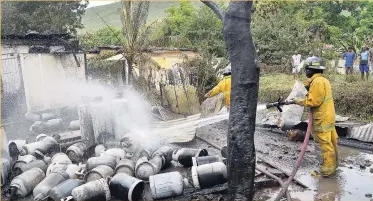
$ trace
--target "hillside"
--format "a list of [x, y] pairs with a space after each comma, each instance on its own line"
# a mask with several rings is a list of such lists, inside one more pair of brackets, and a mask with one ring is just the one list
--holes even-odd
[[[120, 7], [121, 9], [121, 2], [118, 2], [110, 4], [89, 8], [87, 9], [85, 14], [82, 19], [82, 23], [86, 27], [78, 32], [80, 33], [84, 33], [87, 31], [95, 31], [106, 26], [104, 22], [99, 18], [101, 17], [111, 26], [117, 27], [121, 27], [121, 22], [119, 12]], [[165, 10], [172, 5], [176, 6], [180, 3], [176, 2], [163, 2], [165, 1], [156, 2], [152, 1], [154, 2], [150, 2], [148, 21], [152, 21], [166, 17]]]

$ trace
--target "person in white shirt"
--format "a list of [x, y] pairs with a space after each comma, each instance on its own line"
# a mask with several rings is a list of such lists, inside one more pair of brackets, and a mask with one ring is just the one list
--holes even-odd
[[295, 53], [292, 57], [292, 72], [294, 76], [294, 79], [297, 79], [298, 75], [300, 71], [301, 55], [295, 51]]

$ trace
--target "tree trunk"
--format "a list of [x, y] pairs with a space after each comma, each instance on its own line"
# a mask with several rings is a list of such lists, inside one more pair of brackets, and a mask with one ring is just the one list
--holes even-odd
[[128, 68], [128, 84], [130, 85], [134, 84], [132, 83], [133, 81], [133, 64], [131, 60], [127, 60]]
[[254, 187], [255, 165], [256, 159], [254, 141], [257, 102], [260, 70], [256, 58], [256, 51], [252, 40], [250, 24], [251, 23], [252, 1], [244, 1], [230, 2], [227, 12], [221, 11], [212, 1], [201, 1], [215, 12], [219, 18], [223, 20], [223, 33], [231, 63], [232, 71], [231, 106], [230, 112], [228, 142], [228, 156], [227, 160], [228, 180], [228, 188], [229, 200], [252, 200], [254, 196]]
[[230, 112], [228, 142], [228, 184], [229, 200], [252, 200], [254, 195], [254, 181], [256, 157], [255, 152], [254, 139], [256, 115], [260, 70], [256, 58], [256, 51], [252, 40], [250, 24], [251, 18], [252, 1], [248, 2], [244, 1], [239, 1], [235, 2], [231, 2], [223, 20], [223, 31], [228, 53], [230, 58], [232, 69], [231, 109]]
[[124, 60], [122, 60], [122, 81], [123, 85], [126, 85], [126, 61]]

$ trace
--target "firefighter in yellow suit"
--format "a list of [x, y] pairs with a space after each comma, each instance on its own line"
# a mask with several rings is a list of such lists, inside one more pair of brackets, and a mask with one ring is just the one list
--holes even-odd
[[230, 107], [230, 101], [231, 83], [231, 69], [228, 67], [224, 69], [223, 73], [224, 79], [217, 84], [219, 85], [216, 86], [205, 95], [206, 98], [209, 98], [218, 95], [219, 93], [223, 93], [225, 106], [226, 106], [229, 111]]
[[313, 114], [312, 134], [314, 139], [320, 146], [323, 161], [319, 170], [320, 171], [313, 171], [312, 175], [320, 175], [327, 177], [335, 174], [338, 163], [338, 151], [337, 144], [338, 136], [335, 127], [335, 110], [330, 83], [322, 74], [325, 67], [321, 66], [321, 58], [313, 56], [315, 57], [309, 57], [305, 62], [305, 67], [306, 75], [309, 79], [304, 84], [308, 92], [306, 98], [295, 100], [295, 103], [302, 106], [309, 107]]

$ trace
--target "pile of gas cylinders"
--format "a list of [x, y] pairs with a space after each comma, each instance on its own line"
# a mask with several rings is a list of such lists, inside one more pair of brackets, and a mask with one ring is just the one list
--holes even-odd
[[[35, 142], [23, 144], [19, 141], [12, 141], [9, 145], [10, 158], [14, 159], [9, 163], [10, 171], [2, 171], [2, 187], [6, 187], [4, 196], [10, 200], [14, 200], [32, 196], [34, 200], [70, 200], [83, 201], [88, 200], [107, 201], [113, 198], [124, 200], [138, 200], [145, 199], [145, 194], [154, 199], [158, 199], [182, 195], [186, 188], [202, 189], [225, 183], [227, 179], [227, 170], [222, 158], [217, 155], [209, 156], [207, 150], [187, 148], [174, 149], [169, 146], [162, 146], [154, 151], [142, 149], [136, 156], [129, 154], [122, 147], [106, 147], [102, 143], [89, 149], [84, 142], [78, 142], [69, 146], [63, 153], [58, 143], [59, 135], [48, 136], [44, 135], [37, 137]], [[171, 164], [188, 168], [191, 172], [190, 177], [177, 171], [166, 172]], [[149, 184], [149, 188], [144, 187]]]

